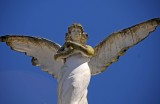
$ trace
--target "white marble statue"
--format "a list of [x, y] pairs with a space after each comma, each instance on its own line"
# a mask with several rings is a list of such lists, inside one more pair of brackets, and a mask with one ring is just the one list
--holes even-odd
[[119, 57], [123, 55], [129, 48], [137, 44], [147, 37], [149, 33], [153, 32], [160, 23], [160, 18], [155, 18], [128, 28], [114, 33], [112, 34], [101, 42], [94, 48], [86, 44], [87, 38], [88, 40], [88, 35], [84, 31], [84, 30], [80, 24], [75, 24], [71, 25], [68, 29], [68, 33], [66, 35], [66, 41], [62, 47], [55, 43], [46, 39], [28, 36], [8, 35], [0, 37], [0, 42], [6, 42], [12, 49], [20, 52], [24, 52], [27, 55], [32, 57], [32, 64], [35, 66], [40, 66], [43, 71], [47, 71], [48, 73], [53, 75], [58, 81], [58, 104], [88, 104], [87, 97], [87, 93], [88, 93], [87, 89], [90, 81], [91, 76], [98, 74], [106, 70], [106, 68], [114, 62], [118, 61]]

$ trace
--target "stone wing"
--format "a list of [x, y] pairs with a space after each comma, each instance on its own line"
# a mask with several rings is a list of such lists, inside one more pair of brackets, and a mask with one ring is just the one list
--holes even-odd
[[119, 57], [123, 55], [129, 48], [137, 44], [143, 40], [147, 37], [148, 37], [150, 33], [154, 31], [159, 24], [160, 26], [160, 18], [155, 18], [153, 19], [152, 19], [142, 23], [136, 25], [120, 31], [116, 32], [112, 34], [100, 43], [94, 48], [95, 52], [95, 56], [90, 59], [89, 65], [91, 70], [91, 74], [94, 75], [98, 74], [106, 70], [106, 68], [112, 64], [113, 63], [117, 61], [118, 61]]
[[32, 57], [32, 65], [36, 66], [40, 66], [41, 67], [43, 71], [47, 71], [48, 73], [54, 75], [52, 76], [56, 77], [57, 71], [61, 68], [64, 63], [63, 64], [63, 60], [56, 61], [54, 60], [54, 56], [57, 51], [61, 46], [55, 43], [43, 38], [40, 38], [28, 36], [9, 35], [5, 35], [7, 36], [1, 36], [0, 38], [0, 42], [6, 42], [7, 45], [11, 47], [11, 49], [15, 50], [16, 51], [23, 52], [27, 55]]

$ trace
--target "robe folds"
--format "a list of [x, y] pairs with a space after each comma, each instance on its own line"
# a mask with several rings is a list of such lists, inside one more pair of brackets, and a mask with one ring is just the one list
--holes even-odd
[[89, 58], [86, 57], [81, 54], [74, 54], [67, 58], [65, 63], [61, 70], [59, 71], [58, 76], [58, 104], [88, 104], [87, 97], [87, 90], [90, 80], [91, 74], [89, 66], [88, 67]]

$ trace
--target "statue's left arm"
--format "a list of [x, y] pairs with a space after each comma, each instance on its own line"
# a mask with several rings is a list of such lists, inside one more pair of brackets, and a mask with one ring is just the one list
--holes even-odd
[[91, 46], [87, 45], [83, 45], [75, 42], [70, 41], [66, 43], [68, 46], [72, 46], [70, 47], [77, 51], [88, 57], [92, 57], [94, 54], [94, 50]]
[[102, 72], [106, 70], [106, 68], [112, 64], [113, 63], [117, 61], [118, 61], [119, 57], [123, 55], [130, 47], [132, 47], [137, 44], [143, 40], [147, 37], [148, 37], [150, 33], [154, 31], [159, 24], [160, 26], [160, 18], [155, 18], [142, 23], [136, 25], [123, 30], [117, 32], [110, 35], [110, 36], [105, 39], [94, 48], [95, 52], [95, 54], [91, 59], [89, 63], [89, 65], [91, 69], [91, 74], [94, 75], [95, 75]]

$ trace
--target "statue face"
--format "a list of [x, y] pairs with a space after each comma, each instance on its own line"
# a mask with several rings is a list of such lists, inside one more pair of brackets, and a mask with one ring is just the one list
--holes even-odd
[[78, 42], [81, 38], [81, 32], [82, 34], [81, 29], [77, 28], [73, 28], [71, 31], [71, 37], [73, 41]]

